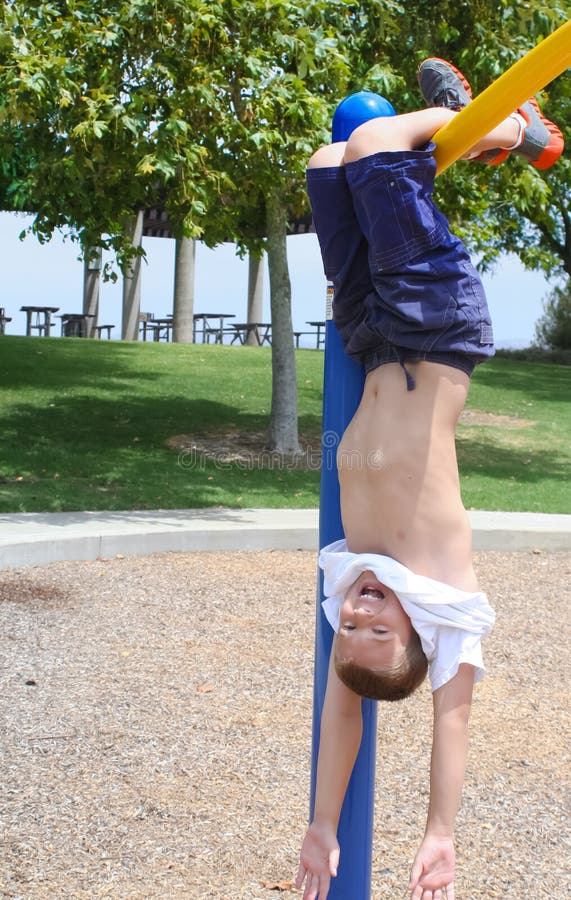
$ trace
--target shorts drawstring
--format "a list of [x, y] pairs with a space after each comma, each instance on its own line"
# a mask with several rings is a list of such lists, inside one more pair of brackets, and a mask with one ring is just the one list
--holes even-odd
[[406, 377], [406, 381], [407, 391], [411, 391], [415, 389], [416, 385], [413, 377], [407, 368], [405, 364], [406, 360], [406, 351], [399, 347], [395, 347], [396, 354], [400, 365]]

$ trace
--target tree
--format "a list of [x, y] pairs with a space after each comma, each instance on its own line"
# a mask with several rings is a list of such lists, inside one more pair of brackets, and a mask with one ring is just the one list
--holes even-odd
[[162, 199], [176, 232], [187, 237], [200, 236], [210, 245], [234, 237], [244, 249], [261, 250], [267, 244], [271, 284], [273, 331], [273, 394], [269, 445], [284, 452], [298, 450], [295, 369], [285, 239], [288, 217], [307, 209], [304, 190], [304, 165], [311, 150], [326, 138], [333, 104], [346, 92], [355, 59], [365, 40], [378, 45], [399, 5], [390, 0], [353, 3], [342, 0], [215, 2], [208, 0], [21, 0], [17, 4], [4, 0], [2, 7], [3, 30], [0, 42], [0, 80], [3, 86], [0, 134], [4, 145], [15, 143], [19, 151], [1, 183], [3, 207], [36, 211], [32, 229], [41, 240], [48, 240], [55, 228], [67, 226], [85, 249], [101, 243], [114, 249], [124, 270], [129, 268], [133, 251], [127, 228], [137, 211]]
[[542, 348], [555, 349], [571, 349], [571, 279], [566, 279], [565, 283], [557, 287], [548, 295], [543, 305], [543, 314], [536, 324], [535, 339], [535, 344]]
[[[278, 450], [294, 451], [298, 449], [295, 365], [285, 239], [288, 220], [308, 212], [303, 180], [306, 158], [328, 136], [332, 111], [346, 93], [366, 88], [387, 94], [401, 112], [418, 106], [421, 98], [414, 87], [416, 65], [426, 55], [452, 56], [471, 75], [477, 92], [565, 17], [563, 3], [540, 8], [531, 0], [461, 0], [444, 2], [383, 0], [243, 0], [2, 0], [0, 43], [0, 203], [5, 208], [37, 211], [32, 230], [45, 241], [57, 227], [68, 227], [85, 250], [102, 243], [113, 249], [125, 270], [134, 254], [127, 227], [139, 209], [163, 203], [177, 237], [200, 237], [210, 245], [234, 238], [243, 252], [268, 250], [273, 326], [273, 392], [269, 443]], [[501, 252], [516, 251], [527, 265], [552, 271], [569, 266], [571, 164], [562, 162], [553, 173], [540, 173], [516, 162], [497, 169], [458, 166], [438, 180], [437, 194], [453, 225], [489, 264]], [[561, 77], [546, 92], [553, 115], [570, 134], [569, 81]]]
[[288, 221], [306, 212], [305, 170], [308, 157], [317, 146], [328, 139], [332, 110], [346, 92], [367, 37], [378, 46], [382, 36], [381, 19], [389, 21], [398, 5], [388, 0], [353, 4], [344, 0], [282, 0], [278, 2], [225, 0], [216, 6], [219, 25], [210, 73], [216, 98], [228, 111], [221, 119], [222, 132], [209, 132], [209, 151], [233, 187], [225, 193], [223, 208], [205, 230], [206, 239], [215, 242], [232, 233], [242, 247], [251, 251], [268, 250], [272, 320], [272, 399], [268, 447], [285, 452], [298, 452], [296, 372], [291, 315], [291, 289], [287, 265], [286, 238]]
[[[0, 142], [10, 161], [0, 182], [2, 208], [36, 212], [32, 230], [42, 242], [49, 239], [56, 228], [66, 228], [84, 249], [101, 243], [114, 250], [123, 266], [132, 251], [125, 230], [135, 211], [164, 200], [174, 223], [190, 236], [202, 231], [198, 221], [220, 192], [220, 174], [209, 167], [208, 156], [198, 136], [213, 117], [203, 97], [208, 94], [209, 80], [205, 67], [194, 65], [195, 21], [199, 21], [202, 4], [177, 0], [49, 0], [40, 2], [3, 0], [0, 45]], [[207, 21], [195, 27], [207, 28]]]

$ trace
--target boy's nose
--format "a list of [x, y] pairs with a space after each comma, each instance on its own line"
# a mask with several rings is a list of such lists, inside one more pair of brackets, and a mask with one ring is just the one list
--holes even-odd
[[356, 616], [365, 617], [371, 616], [374, 612], [366, 605], [361, 604], [355, 607], [354, 612]]

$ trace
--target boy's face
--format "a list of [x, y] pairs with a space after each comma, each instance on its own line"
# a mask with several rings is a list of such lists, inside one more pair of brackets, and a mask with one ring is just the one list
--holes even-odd
[[339, 628], [336, 644], [336, 656], [339, 661], [351, 661], [364, 668], [388, 668], [397, 663], [404, 652], [412, 632], [411, 621], [404, 611], [393, 591], [379, 582], [372, 572], [364, 572], [346, 593], [340, 612]]

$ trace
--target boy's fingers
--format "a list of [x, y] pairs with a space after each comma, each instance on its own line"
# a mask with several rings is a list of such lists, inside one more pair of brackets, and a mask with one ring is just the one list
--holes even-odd
[[304, 900], [316, 900], [319, 892], [319, 880], [318, 876], [312, 875], [308, 872], [308, 877], [306, 883], [306, 889], [304, 893]]
[[422, 872], [422, 865], [415, 863], [412, 868], [408, 888], [411, 892], [418, 887], [418, 883], [420, 876]]
[[324, 875], [317, 879], [317, 892], [314, 897], [319, 897], [319, 900], [326, 900], [329, 891], [330, 883], [330, 879], [328, 875]]
[[306, 871], [305, 867], [301, 863], [300, 865], [297, 874], [295, 878], [295, 886], [298, 891], [301, 887], [305, 877]]

